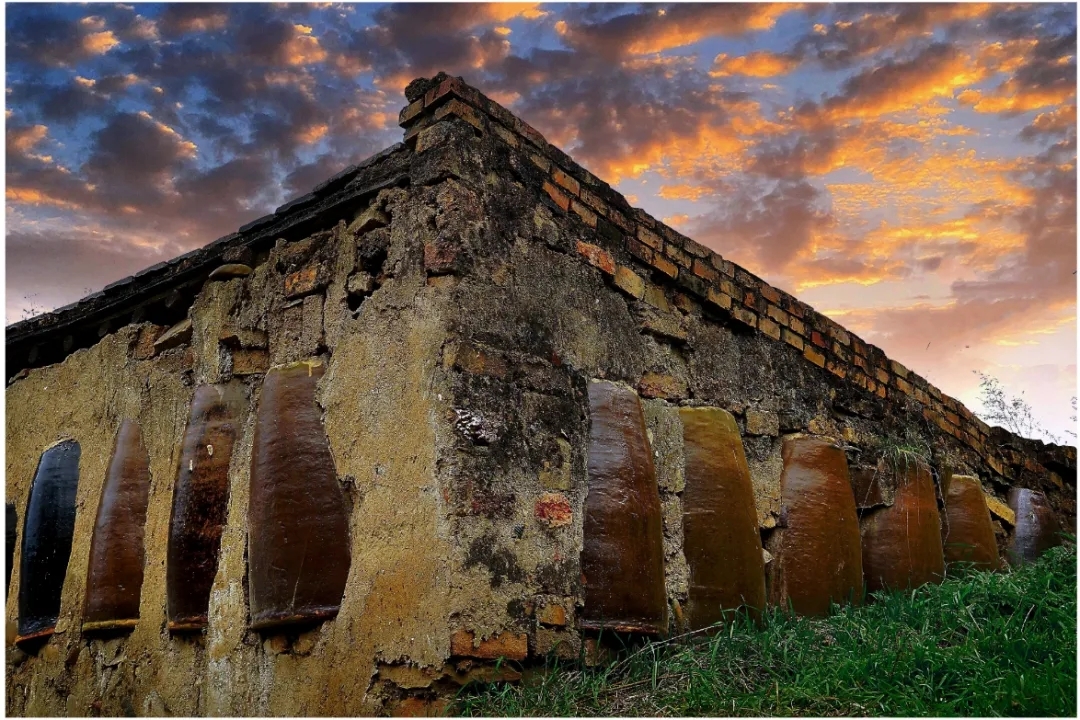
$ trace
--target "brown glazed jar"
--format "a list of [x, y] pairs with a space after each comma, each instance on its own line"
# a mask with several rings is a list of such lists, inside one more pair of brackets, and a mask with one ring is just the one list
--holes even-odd
[[349, 571], [351, 555], [344, 494], [339, 483], [314, 392], [325, 368], [317, 361], [304, 361], [270, 369], [266, 374], [259, 403], [251, 459], [249, 519], [249, 576], [252, 630], [265, 630], [289, 625], [316, 623], [335, 616], [339, 611]]
[[226, 521], [229, 492], [229, 468], [234, 444], [241, 424], [238, 411], [239, 397], [234, 397], [234, 387], [203, 385], [194, 392], [189, 419], [183, 440], [177, 477], [174, 489], [167, 555], [167, 587], [168, 629], [172, 632], [199, 631], [207, 627], [210, 591], [217, 573], [221, 536]]
[[890, 506], [870, 511], [861, 519], [863, 570], [868, 593], [885, 589], [900, 590], [918, 587], [928, 582], [940, 582], [944, 574], [944, 561], [941, 536], [941, 521], [930, 467], [919, 459], [903, 457], [881, 461], [877, 472], [895, 475], [895, 502]]
[[143, 442], [139, 423], [125, 418], [120, 425], [98, 508], [87, 571], [87, 583], [82, 632], [129, 630], [137, 624], [144, 571], [144, 533], [150, 485], [149, 456]]
[[588, 463], [589, 487], [585, 505], [581, 562], [585, 599], [579, 626], [584, 629], [653, 634], [664, 634], [667, 629], [667, 613], [660, 500], [651, 450], [638, 395], [627, 388], [608, 382], [590, 382], [588, 387], [591, 420]]
[[1017, 566], [1036, 561], [1047, 549], [1061, 544], [1059, 523], [1042, 492], [1023, 488], [1011, 488], [1008, 495], [1008, 504], [1016, 516], [1015, 534], [1008, 548], [1008, 556], [1011, 564]]
[[798, 436], [784, 440], [782, 451], [784, 467], [781, 477], [781, 519], [768, 544], [775, 559], [766, 567], [769, 603], [802, 615], [827, 615], [832, 602], [861, 604], [863, 589], [862, 560], [859, 527], [845, 454], [841, 448], [825, 440], [807, 436]]
[[685, 487], [683, 493], [683, 547], [689, 570], [688, 599], [685, 614], [689, 630], [699, 630], [721, 621], [739, 607], [744, 607], [757, 619], [765, 604], [764, 563], [751, 478], [737, 424], [731, 414], [721, 408], [680, 408], [683, 431], [685, 466]]
[[970, 476], [954, 475], [950, 479], [945, 500], [945, 514], [942, 525], [942, 542], [946, 568], [955, 563], [970, 563], [978, 570], [999, 570], [1000, 563], [990, 515], [979, 479]]

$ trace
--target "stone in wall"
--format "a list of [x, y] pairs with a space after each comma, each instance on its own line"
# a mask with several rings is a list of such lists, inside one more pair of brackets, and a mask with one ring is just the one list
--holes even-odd
[[765, 604], [764, 562], [755, 509], [753, 490], [737, 424], [731, 414], [718, 408], [681, 408], [680, 413], [684, 431], [686, 477], [683, 504], [684, 551], [690, 571], [689, 595], [685, 613], [689, 629], [696, 630], [720, 621], [735, 608], [746, 607], [757, 617]]
[[944, 561], [941, 536], [941, 525], [934, 485], [929, 466], [920, 460], [901, 455], [882, 459], [877, 468], [878, 475], [895, 475], [895, 480], [880, 483], [896, 488], [893, 505], [871, 510], [860, 520], [862, 539], [863, 571], [868, 593], [885, 589], [902, 590], [917, 587], [929, 582], [939, 582], [944, 574]]
[[61, 597], [73, 540], [81, 448], [79, 442], [64, 440], [48, 448], [42, 453], [32, 486], [24, 523], [20, 571], [18, 633], [16, 643], [29, 644], [47, 639], [54, 631], [60, 611]]
[[667, 631], [666, 597], [664, 578], [661, 510], [651, 449], [648, 442], [640, 401], [633, 391], [608, 382], [593, 382], [588, 386], [591, 423], [589, 446], [589, 492], [585, 504], [584, 544], [580, 563], [585, 586], [581, 626], [586, 629], [661, 634]]
[[1015, 512], [1015, 531], [1008, 548], [1008, 555], [1011, 565], [1020, 565], [1033, 562], [1047, 550], [1061, 543], [1060, 527], [1043, 493], [1038, 491], [1024, 488], [1013, 488], [1009, 490], [1008, 501], [1009, 507]]
[[978, 478], [960, 475], [952, 475], [948, 483], [945, 505], [945, 514], [942, 524], [942, 541], [946, 568], [955, 563], [970, 563], [980, 570], [997, 570], [1000, 566], [999, 556], [985, 496]]
[[251, 627], [259, 630], [321, 621], [338, 614], [350, 566], [349, 535], [343, 497], [315, 396], [316, 388], [326, 369], [319, 360], [310, 360], [270, 369], [264, 381], [256, 421], [252, 452], [250, 501], [248, 514]]
[[6, 525], [5, 529], [6, 537], [6, 563], [5, 567], [6, 581], [6, 586], [5, 595], [10, 588], [10, 582], [13, 565], [14, 553], [18, 535], [18, 513], [13, 503], [5, 503], [6, 517]]
[[862, 558], [858, 521], [844, 453], [838, 446], [819, 438], [802, 436], [786, 439], [783, 448], [784, 471], [781, 480], [782, 504], [780, 520], [766, 547], [773, 557], [766, 570], [768, 601], [772, 604], [802, 615], [826, 615], [832, 603], [861, 603], [863, 587]]
[[144, 534], [150, 486], [149, 456], [143, 442], [140, 424], [133, 420], [127, 418], [121, 422], [98, 508], [87, 573], [87, 586], [82, 628], [83, 632], [108, 631], [133, 628], [138, 620], [144, 572]]

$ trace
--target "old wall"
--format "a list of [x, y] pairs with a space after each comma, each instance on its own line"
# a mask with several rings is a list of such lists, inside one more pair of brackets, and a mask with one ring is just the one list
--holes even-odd
[[[590, 384], [605, 379], [640, 396], [660, 501], [665, 581], [671, 629], [680, 628], [690, 580], [683, 547], [684, 446], [680, 406], [724, 407], [735, 417], [748, 462], [762, 544], [768, 547], [782, 525], [780, 491], [783, 440], [801, 433], [841, 444], [854, 474], [905, 448], [932, 464], [939, 496], [952, 474], [974, 475], [990, 508], [1001, 553], [1015, 532], [1005, 496], [1012, 486], [1044, 490], [1054, 518], [1075, 533], [1075, 449], [1032, 444], [986, 427], [953, 400], [813, 310], [640, 212], [510, 114], [461, 82], [443, 78], [411, 84], [402, 117], [407, 141], [214, 244], [49, 316], [17, 326], [8, 361], [18, 369], [7, 391], [7, 497], [22, 513], [41, 450], [63, 437], [82, 444], [75, 536], [56, 633], [36, 654], [12, 647], [18, 613], [19, 549], [8, 597], [7, 711], [12, 714], [362, 714], [380, 711], [425, 712], [439, 708], [437, 698], [472, 678], [517, 678], [517, 665], [552, 653], [574, 659], [582, 649], [584, 510], [589, 491]], [[338, 616], [312, 629], [257, 633], [248, 629], [249, 466], [263, 376], [271, 366], [313, 359], [327, 366], [316, 395], [348, 518], [351, 564]], [[227, 517], [205, 635], [175, 636], [166, 629], [165, 556], [180, 446], [194, 389], [207, 383], [231, 386], [246, 401], [242, 427], [229, 468]], [[150, 458], [151, 486], [140, 619], [132, 634], [101, 640], [80, 633], [89, 544], [115, 431], [123, 417], [140, 422]], [[879, 486], [875, 505], [890, 504], [892, 488]]]
[[[250, 275], [206, 282], [190, 307], [191, 332], [173, 343], [161, 341], [166, 328], [146, 323], [129, 325], [54, 365], [31, 371], [7, 388], [7, 499], [23, 513], [40, 452], [59, 438], [74, 438], [82, 447], [74, 545], [64, 585], [60, 617], [54, 637], [31, 655], [13, 646], [18, 609], [20, 551], [17, 546], [7, 606], [7, 712], [27, 715], [104, 714], [255, 715], [362, 714], [374, 712], [387, 700], [376, 676], [381, 664], [396, 665], [403, 659], [438, 668], [449, 655], [452, 631], [445, 608], [463, 589], [452, 586], [452, 528], [443, 511], [436, 467], [436, 437], [450, 425], [435, 380], [446, 323], [446, 290], [425, 281], [422, 242], [430, 232], [437, 205], [435, 189], [385, 190], [352, 217], [328, 217], [324, 228], [303, 240], [279, 244], [259, 259]], [[269, 366], [315, 357], [328, 366], [318, 392], [326, 433], [347, 504], [352, 562], [339, 616], [312, 630], [261, 634], [248, 630], [246, 543], [251, 445], [262, 377]], [[182, 437], [194, 388], [203, 383], [232, 384], [245, 399], [245, 412], [229, 470], [228, 511], [205, 635], [171, 635], [166, 629], [165, 561], [171, 503]], [[146, 562], [139, 621], [131, 635], [96, 640], [80, 633], [90, 539], [115, 433], [123, 417], [140, 422], [150, 458], [151, 488], [145, 539]]]

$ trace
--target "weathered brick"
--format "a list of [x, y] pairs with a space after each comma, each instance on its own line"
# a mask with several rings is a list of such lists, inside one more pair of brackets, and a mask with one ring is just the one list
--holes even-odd
[[429, 107], [439, 102], [456, 91], [459, 90], [462, 84], [458, 78], [451, 77], [443, 81], [438, 85], [429, 89], [425, 95], [424, 100], [425, 106]]
[[847, 374], [847, 367], [842, 363], [829, 359], [826, 365], [826, 370], [840, 378], [845, 378]]
[[805, 337], [806, 333], [806, 329], [803, 321], [793, 316], [790, 316], [789, 321], [789, 327], [795, 332]]
[[562, 605], [553, 603], [546, 603], [537, 611], [537, 619], [540, 624], [558, 627], [564, 627], [567, 623], [567, 616], [565, 608]]
[[635, 224], [629, 220], [620, 212], [612, 208], [609, 208], [608, 217], [609, 220], [624, 232], [631, 235], [635, 234]]
[[439, 108], [434, 115], [434, 119], [438, 121], [450, 116], [457, 116], [477, 129], [483, 131], [486, 129], [486, 119], [473, 108], [457, 99], [451, 99]]
[[699, 259], [693, 259], [692, 272], [699, 277], [716, 283], [719, 279], [719, 273], [706, 263]]
[[660, 254], [655, 254], [652, 263], [653, 267], [669, 277], [674, 278], [678, 276], [678, 267]]
[[782, 340], [799, 350], [803, 350], [804, 346], [804, 343], [802, 338], [796, 334], [785, 328], [781, 332]]
[[570, 203], [570, 198], [549, 181], [545, 181], [543, 185], [544, 189], [551, 198], [559, 207], [565, 211], [568, 211]]
[[704, 298], [707, 292], [707, 286], [704, 280], [697, 276], [684, 270], [679, 271], [676, 281], [679, 287], [683, 288], [697, 297]]
[[551, 167], [551, 161], [541, 155], [534, 153], [529, 153], [529, 157], [533, 164], [545, 172], [549, 172]]
[[417, 116], [422, 112], [425, 106], [423, 97], [411, 103], [400, 111], [399, 116], [399, 125], [403, 127], [407, 125]]
[[742, 298], [742, 291], [732, 282], [730, 280], [722, 279], [719, 282], [719, 287], [722, 292], [734, 298]]
[[767, 436], [775, 436], [779, 435], [779, 418], [777, 414], [772, 412], [753, 409], [747, 409], [745, 417], [745, 421], [746, 433], [750, 435]]
[[899, 377], [895, 377], [896, 387], [902, 392], [906, 395], [911, 395], [912, 391], [911, 385], [906, 381]]
[[1005, 503], [1001, 501], [996, 497], [984, 492], [987, 507], [992, 514], [1012, 526], [1015, 526], [1016, 522], [1015, 512]]
[[696, 313], [698, 309], [698, 305], [694, 299], [688, 295], [678, 292], [674, 293], [674, 303], [677, 308], [685, 313], [689, 314]]
[[585, 187], [581, 187], [580, 192], [580, 196], [581, 200], [600, 216], [606, 217], [608, 212], [607, 205], [597, 194]]
[[761, 318], [758, 326], [762, 333], [776, 340], [780, 340], [781, 337], [780, 328], [775, 322], [767, 318]]
[[688, 269], [692, 266], [692, 259], [689, 255], [672, 243], [666, 243], [664, 247], [664, 254], [673, 260], [679, 265]]
[[611, 254], [602, 248], [582, 241], [577, 241], [576, 246], [577, 252], [583, 257], [592, 265], [608, 275], [613, 275], [615, 272], [615, 263]]
[[664, 290], [661, 286], [650, 283], [646, 285], [643, 297], [643, 301], [656, 308], [665, 311], [670, 311], [671, 307]]
[[618, 266], [615, 271], [614, 280], [615, 285], [622, 290], [635, 299], [641, 299], [645, 292], [645, 280], [628, 267], [622, 266]]
[[494, 134], [506, 143], [512, 147], [517, 148], [520, 143], [518, 136], [498, 123], [491, 123], [490, 127]]
[[239, 348], [232, 351], [231, 355], [232, 363], [232, 375], [243, 376], [265, 373], [269, 368], [270, 362], [269, 354], [266, 349], [250, 348]]
[[466, 373], [501, 378], [506, 378], [508, 371], [508, 367], [506, 361], [498, 355], [486, 351], [470, 344], [465, 343], [448, 345], [444, 351], [443, 365]]
[[754, 312], [743, 307], [736, 305], [734, 305], [731, 311], [733, 317], [743, 323], [751, 327], [757, 328], [758, 317]]
[[774, 288], [768, 285], [762, 284], [759, 290], [760, 294], [764, 297], [771, 303], [780, 303], [780, 293]]
[[286, 276], [284, 280], [284, 290], [286, 297], [292, 299], [313, 293], [322, 288], [325, 284], [318, 271], [319, 266], [312, 264]]
[[578, 195], [580, 191], [580, 185], [578, 181], [559, 168], [555, 166], [552, 170], [552, 176], [557, 185], [565, 189], [574, 195]]
[[632, 238], [626, 238], [626, 246], [631, 255], [650, 265], [652, 264], [655, 256], [654, 251], [649, 247]]
[[808, 346], [804, 348], [804, 357], [819, 367], [824, 367], [825, 363], [825, 359], [824, 355], [812, 349], [812, 348]]
[[597, 224], [597, 215], [577, 199], [571, 199], [571, 210], [580, 217], [586, 225], [595, 228]]
[[534, 516], [549, 527], [561, 527], [571, 524], [573, 517], [572, 507], [566, 496], [560, 493], [544, 493], [536, 502], [534, 506]]
[[789, 315], [778, 307], [771, 304], [767, 306], [767, 315], [774, 320], [781, 326], [787, 327], [789, 323]]
[[949, 423], [959, 427], [961, 424], [960, 418], [955, 414], [951, 412], [946, 412], [944, 415]]
[[840, 326], [834, 322], [829, 321], [826, 325], [826, 332], [835, 340], [846, 346], [850, 345], [851, 341], [850, 335]]
[[908, 369], [901, 364], [895, 361], [890, 361], [890, 367], [893, 373], [898, 376], [902, 378], [907, 378], [909, 373]]
[[662, 251], [664, 243], [660, 237], [650, 230], [642, 226], [638, 226], [637, 236], [639, 240], [653, 249]]
[[143, 360], [152, 358], [155, 353], [155, 342], [160, 336], [166, 332], [167, 328], [163, 326], [147, 323], [140, 328], [139, 332], [132, 351], [132, 355], [134, 359]]
[[810, 338], [814, 345], [823, 348], [827, 348], [827, 342], [821, 334], [817, 330], [812, 330]]
[[706, 260], [714, 253], [704, 246], [690, 238], [685, 238], [683, 242], [684, 249], [690, 254], [698, 258]]
[[526, 634], [518, 634], [506, 631], [480, 642], [478, 646], [474, 647], [474, 632], [462, 629], [453, 634], [451, 641], [451, 655], [493, 660], [502, 657], [509, 660], [522, 661], [528, 656], [528, 639]]
[[651, 372], [646, 372], [639, 383], [638, 388], [640, 395], [645, 398], [674, 399], [681, 399], [687, 396], [687, 386], [685, 381], [670, 375]]
[[724, 310], [730, 311], [732, 304], [732, 297], [713, 288], [708, 288], [706, 296], [706, 301]]
[[880, 368], [874, 368], [874, 374], [877, 380], [882, 383], [888, 383], [890, 377], [887, 371]]

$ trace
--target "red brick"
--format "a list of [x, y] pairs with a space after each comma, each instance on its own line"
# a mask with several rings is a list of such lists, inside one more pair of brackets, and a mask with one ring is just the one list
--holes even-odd
[[451, 639], [451, 654], [455, 655], [494, 660], [503, 657], [510, 660], [521, 661], [527, 657], [528, 649], [528, 639], [526, 634], [516, 634], [509, 631], [505, 631], [491, 638], [481, 641], [478, 646], [474, 647], [474, 632], [463, 629], [455, 632]]
[[692, 273], [707, 280], [715, 282], [719, 280], [719, 273], [700, 259], [694, 259], [692, 267]]
[[780, 294], [775, 288], [763, 284], [759, 290], [760, 294], [772, 303], [780, 303]]
[[586, 206], [577, 199], [571, 199], [571, 207], [574, 213], [578, 215], [589, 227], [595, 228], [597, 224], [597, 216]]
[[608, 275], [614, 275], [615, 271], [615, 263], [613, 258], [609, 252], [595, 245], [587, 243], [581, 241], [577, 241], [576, 246], [577, 251], [581, 255], [592, 265], [598, 268]]
[[811, 332], [811, 339], [814, 344], [822, 348], [827, 348], [827, 343], [823, 337], [818, 331], [815, 330]]
[[569, 211], [570, 198], [567, 196], [551, 183], [545, 180], [543, 187], [544, 189], [556, 204], [565, 211]]
[[580, 190], [580, 185], [577, 180], [570, 176], [558, 167], [552, 168], [552, 177], [558, 185], [567, 190], [574, 195], [578, 195]]
[[562, 527], [570, 524], [573, 518], [572, 507], [566, 496], [560, 493], [544, 493], [536, 502], [534, 508], [534, 514], [537, 519], [551, 527]]

